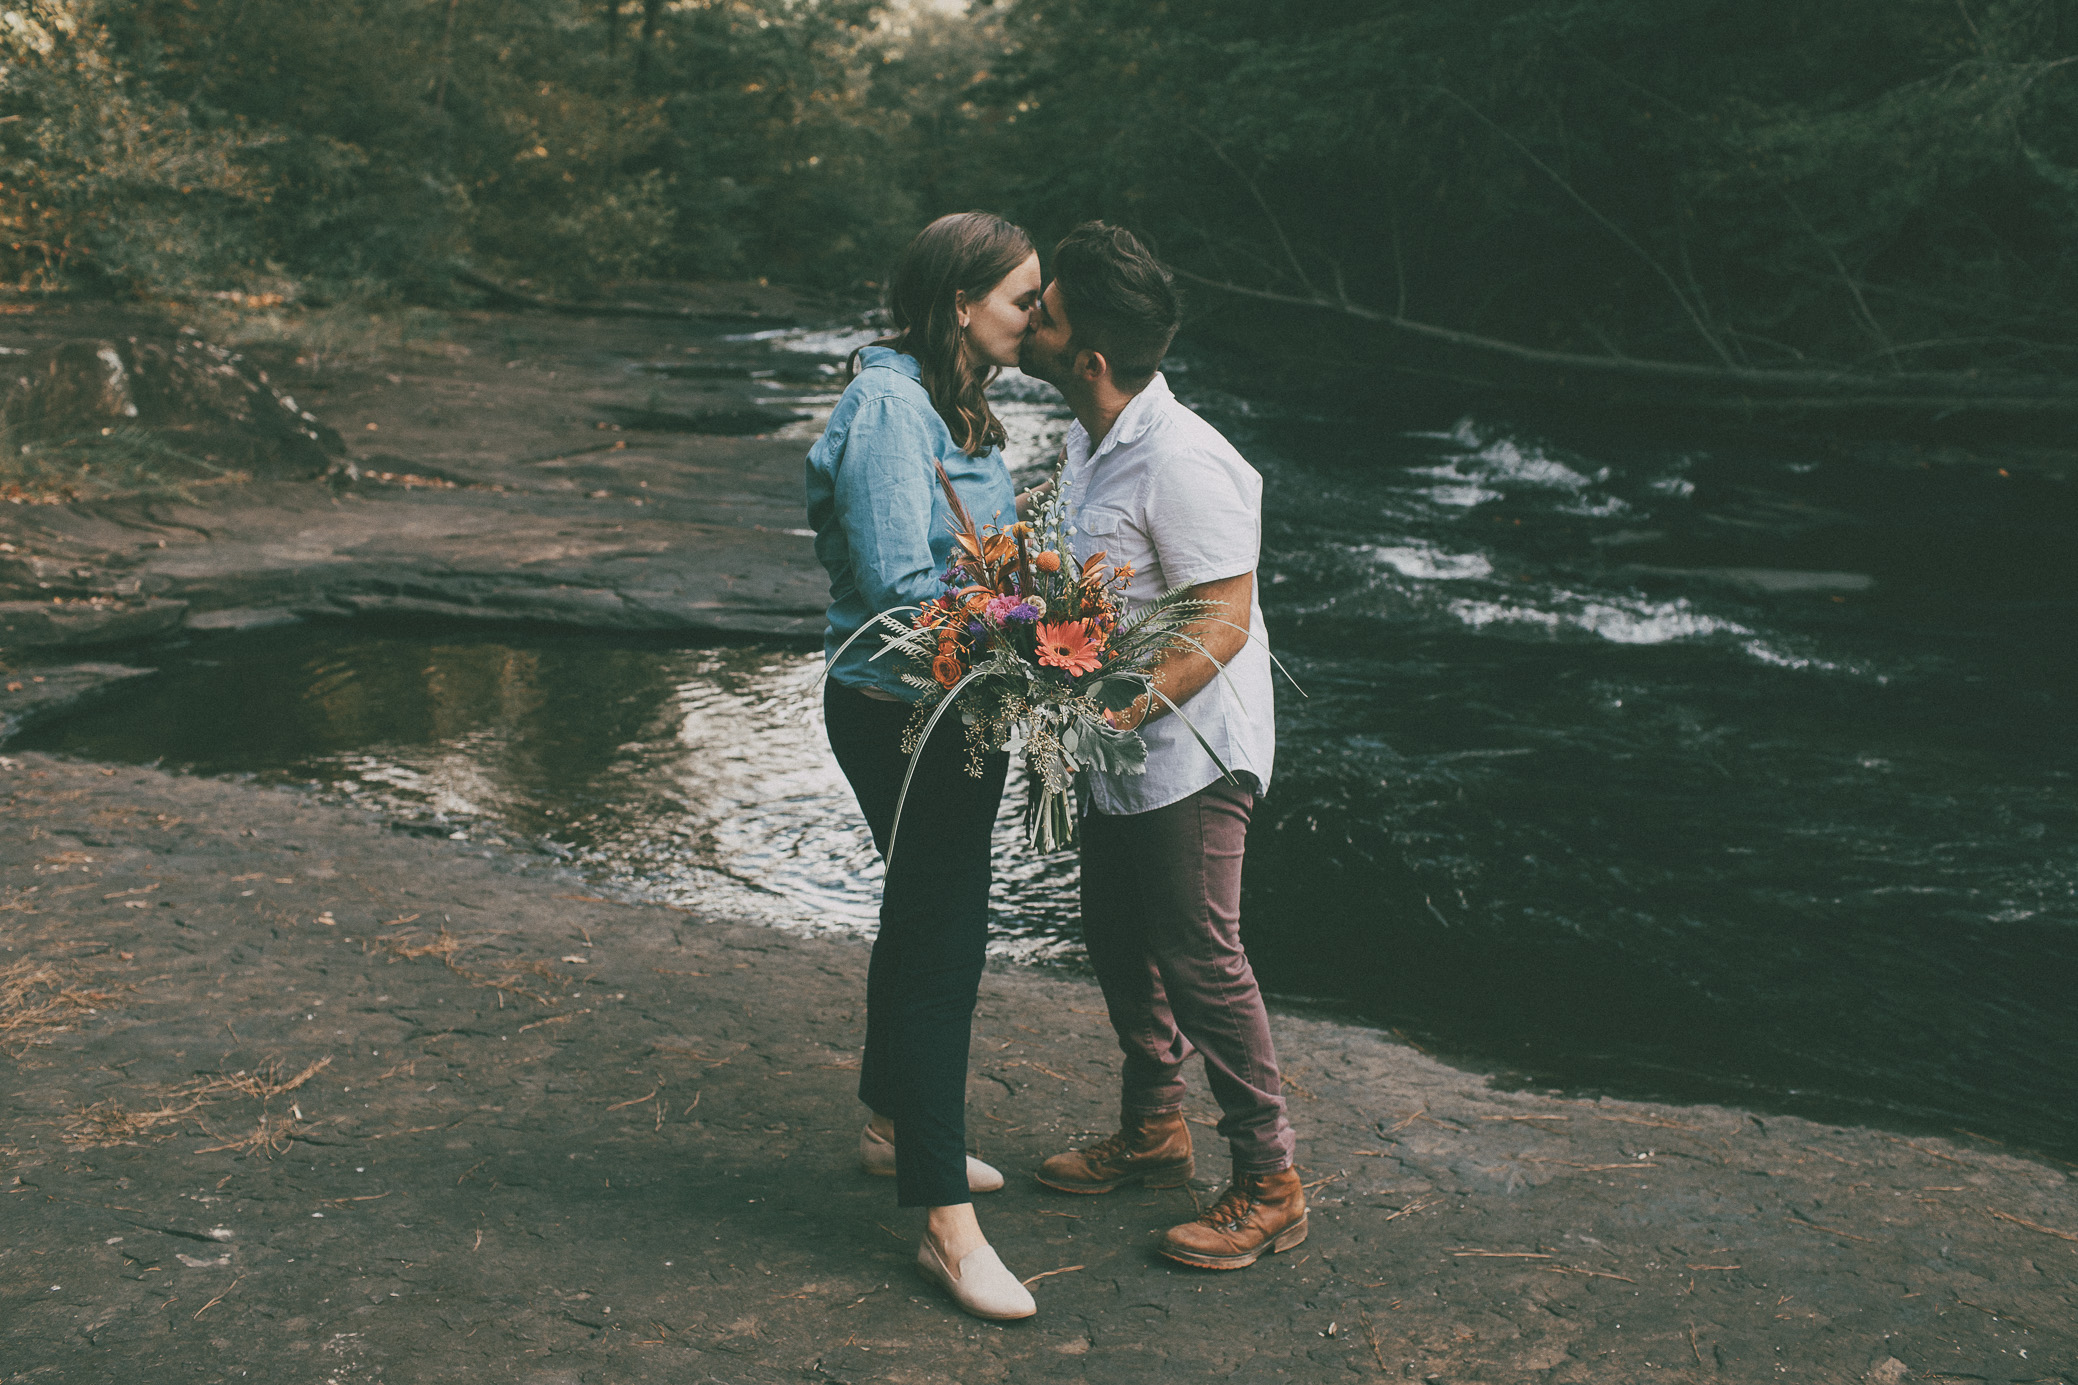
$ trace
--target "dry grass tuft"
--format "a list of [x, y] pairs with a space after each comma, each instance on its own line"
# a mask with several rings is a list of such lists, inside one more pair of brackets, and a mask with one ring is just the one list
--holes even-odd
[[223, 1093], [234, 1093], [264, 1102], [301, 1087], [332, 1063], [332, 1058], [328, 1056], [311, 1063], [292, 1078], [283, 1079], [280, 1059], [271, 1060], [266, 1066], [251, 1073], [243, 1071], [229, 1075], [204, 1079], [188, 1086], [200, 1099], [205, 1101]]
[[570, 978], [541, 960], [504, 960], [488, 971], [478, 971], [462, 965], [458, 958], [469, 949], [482, 945], [480, 940], [468, 940], [456, 937], [444, 928], [431, 937], [416, 932], [378, 937], [363, 945], [365, 953], [384, 952], [399, 960], [414, 960], [437, 956], [448, 969], [477, 987], [493, 989], [503, 995], [522, 996], [544, 1006], [557, 1005], [559, 997], [529, 983], [543, 980], [559, 991], [569, 986]]
[[[285, 1077], [278, 1058], [257, 1069], [201, 1078], [162, 1090], [153, 1109], [131, 1111], [113, 1098], [78, 1109], [63, 1128], [66, 1142], [77, 1147], [100, 1148], [136, 1144], [156, 1131], [160, 1137], [173, 1135], [178, 1122], [217, 1102], [229, 1099], [259, 1100], [264, 1106], [273, 1099], [302, 1087], [332, 1062], [330, 1056], [314, 1061], [293, 1076]], [[276, 1116], [263, 1108], [255, 1133], [201, 1152], [230, 1149], [245, 1153], [279, 1151], [297, 1128], [295, 1120]]]
[[455, 959], [471, 945], [442, 928], [432, 939], [416, 933], [378, 937], [364, 947], [364, 951], [385, 951], [401, 960], [416, 960], [430, 956], [437, 957], [450, 968], [456, 965]]
[[283, 1151], [300, 1126], [293, 1118], [262, 1112], [253, 1131], [244, 1136], [226, 1139], [221, 1143], [198, 1148], [197, 1153], [228, 1151], [248, 1155], [264, 1152], [270, 1155]]
[[200, 1103], [194, 1102], [179, 1105], [165, 1104], [146, 1111], [130, 1111], [114, 1098], [78, 1109], [65, 1125], [62, 1132], [66, 1143], [77, 1147], [102, 1148], [136, 1144], [160, 1126], [168, 1125], [200, 1108]]
[[116, 992], [83, 988], [83, 973], [33, 959], [24, 959], [0, 968], [0, 1045], [18, 1059], [32, 1046], [50, 1042], [53, 1035], [74, 1029], [79, 1020], [111, 1002]]

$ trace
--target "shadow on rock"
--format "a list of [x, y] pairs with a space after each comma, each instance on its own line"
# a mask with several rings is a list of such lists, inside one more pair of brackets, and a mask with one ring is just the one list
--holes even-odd
[[175, 340], [76, 339], [40, 349], [15, 362], [0, 400], [0, 499], [58, 501], [248, 479], [303, 479], [321, 474], [344, 447], [337, 434], [268, 383], [265, 373], [235, 353], [187, 334]]

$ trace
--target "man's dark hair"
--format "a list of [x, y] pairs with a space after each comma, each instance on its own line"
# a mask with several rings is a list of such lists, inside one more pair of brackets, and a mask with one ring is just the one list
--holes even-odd
[[1052, 275], [1058, 283], [1071, 329], [1071, 350], [1097, 350], [1109, 363], [1114, 380], [1124, 389], [1139, 389], [1159, 367], [1180, 323], [1181, 301], [1170, 271], [1129, 231], [1097, 220], [1079, 225], [1057, 244]]

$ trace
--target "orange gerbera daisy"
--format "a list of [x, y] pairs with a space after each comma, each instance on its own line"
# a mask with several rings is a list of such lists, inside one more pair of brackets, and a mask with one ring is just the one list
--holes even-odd
[[1094, 671], [1101, 664], [1101, 655], [1080, 622], [1042, 623], [1037, 627], [1037, 658], [1042, 665], [1060, 668], [1074, 677]]

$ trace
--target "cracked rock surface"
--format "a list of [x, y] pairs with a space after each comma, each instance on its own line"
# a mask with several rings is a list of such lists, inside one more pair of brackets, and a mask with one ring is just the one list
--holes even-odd
[[1192, 1189], [1086, 1198], [1049, 1193], [1027, 1177], [1041, 1157], [1111, 1124], [1118, 1061], [1094, 986], [1060, 974], [997, 968], [985, 978], [973, 1049], [969, 1130], [1011, 1182], [978, 1209], [1006, 1264], [1035, 1280], [1039, 1317], [1003, 1326], [966, 1319], [912, 1269], [919, 1218], [854, 1166], [865, 950], [601, 896], [550, 860], [388, 830], [364, 814], [288, 792], [26, 755], [0, 759], [0, 1169], [9, 1233], [0, 1243], [1, 1379], [383, 1382], [1135, 1382], [1151, 1380], [1520, 1382], [2078, 1380], [2078, 1195], [2065, 1169], [1967, 1138], [1931, 1138], [1740, 1112], [1503, 1091], [1368, 1030], [1286, 1012], [1275, 1017], [1313, 1210], [1309, 1240], [1238, 1274], [1186, 1270], [1152, 1254], [1152, 1236], [1215, 1195], [1223, 1165], [1202, 1083], [1190, 1099], [1203, 1177]]
[[[596, 319], [484, 313], [454, 315], [439, 346], [375, 350], [341, 361], [256, 347], [236, 357], [237, 380], [296, 404], [286, 424], [261, 408], [266, 425], [323, 431], [296, 439], [318, 463], [293, 475], [261, 469], [235, 482], [45, 504], [0, 504], [0, 600], [13, 601], [0, 645], [24, 645], [43, 626], [26, 607], [59, 599], [186, 604], [181, 619], [191, 629], [235, 629], [313, 617], [395, 613], [620, 629], [812, 637], [820, 631], [827, 581], [802, 532], [802, 459], [816, 430], [814, 396], [829, 389], [810, 357], [764, 367], [762, 348], [724, 341], [741, 322]], [[0, 321], [7, 348], [30, 362], [54, 362], [161, 327], [110, 318], [114, 309], [58, 306]], [[338, 450], [335, 428], [349, 446], [325, 476], [320, 442]], [[50, 412], [108, 405], [98, 397], [48, 402]], [[132, 356], [203, 348], [123, 345]], [[714, 369], [687, 374], [684, 365], [712, 361]]]

